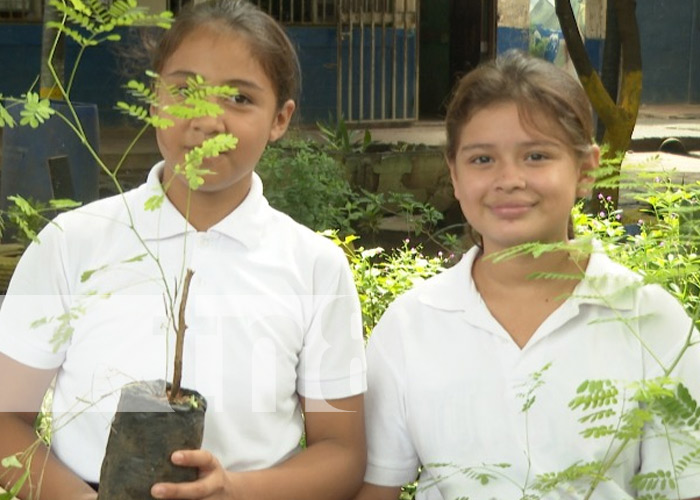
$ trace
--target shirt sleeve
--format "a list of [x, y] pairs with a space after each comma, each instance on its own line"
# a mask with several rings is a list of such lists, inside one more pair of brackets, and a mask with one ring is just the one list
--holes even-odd
[[361, 308], [351, 272], [344, 254], [339, 248], [334, 247], [321, 254], [314, 266], [312, 308], [311, 319], [304, 335], [304, 341], [297, 369], [297, 389], [300, 395], [310, 399], [325, 400], [339, 399], [364, 393], [366, 389], [366, 365], [362, 327]]
[[404, 331], [404, 323], [409, 322], [410, 312], [395, 302], [384, 315], [375, 328], [371, 336], [367, 350], [368, 376], [368, 391], [365, 397], [366, 430], [368, 451], [368, 461], [365, 476], [365, 482], [381, 486], [400, 486], [416, 479], [419, 462], [408, 428], [405, 400], [406, 394], [405, 358], [401, 335]]
[[[643, 289], [640, 304], [640, 333], [646, 344], [645, 378], [649, 380], [661, 376], [675, 365], [670, 375], [673, 382], [671, 386], [678, 396], [680, 384], [689, 391], [683, 398], [692, 398], [695, 403], [688, 403], [687, 409], [700, 403], [700, 337], [691, 320], [676, 299], [656, 285]], [[658, 489], [639, 491], [640, 494], [658, 492], [671, 498], [692, 498], [700, 496], [700, 461], [697, 457], [700, 453], [700, 436], [698, 425], [688, 421], [688, 416], [680, 413], [676, 422], [666, 422], [656, 419], [645, 427], [640, 450], [641, 456], [640, 474], [652, 476], [667, 473], [677, 481], [677, 490], [670, 482]]]
[[64, 246], [61, 229], [53, 223], [46, 226], [39, 236], [39, 241], [31, 243], [21, 258], [13, 274], [8, 290], [0, 309], [0, 351], [19, 362], [35, 368], [44, 369], [56, 368], [62, 364], [70, 337], [70, 294], [65, 277], [63, 262]]

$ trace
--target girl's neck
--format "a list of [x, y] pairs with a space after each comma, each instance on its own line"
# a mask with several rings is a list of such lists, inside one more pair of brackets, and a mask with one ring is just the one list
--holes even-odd
[[[523, 348], [541, 325], [571, 294], [581, 279], [588, 259], [572, 249], [546, 253], [536, 258], [531, 255], [523, 255], [498, 261], [482, 254], [475, 260], [472, 272], [474, 283], [488, 309], [494, 317], [509, 334], [518, 347]], [[536, 276], [540, 273], [553, 273], [572, 277], [568, 280], [560, 276], [554, 279]]]
[[[574, 251], [562, 250], [546, 252], [536, 257], [530, 254], [524, 254], [499, 260], [493, 258], [495, 254], [483, 253], [478, 256], [474, 264], [473, 272], [475, 283], [490, 287], [497, 287], [506, 290], [524, 287], [533, 288], [560, 288], [561, 281], [577, 283], [581, 278], [588, 260]], [[571, 275], [571, 280], [536, 278], [539, 273], [554, 273], [562, 275]]]

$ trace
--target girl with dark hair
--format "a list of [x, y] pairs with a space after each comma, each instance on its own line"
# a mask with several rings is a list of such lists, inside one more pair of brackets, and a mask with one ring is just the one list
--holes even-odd
[[[268, 206], [261, 182], [254, 170], [267, 144], [283, 136], [295, 111], [300, 82], [297, 55], [281, 27], [269, 16], [244, 0], [209, 0], [181, 13], [158, 47], [152, 64], [160, 77], [151, 113], [174, 121], [174, 126], [157, 130], [157, 141], [164, 160], [153, 167], [145, 184], [121, 196], [100, 200], [58, 217], [27, 250], [16, 271], [0, 314], [0, 371], [5, 381], [0, 387], [0, 457], [24, 451], [36, 440], [32, 425], [48, 386], [55, 377], [52, 416], [61, 427], [54, 433], [50, 450], [40, 447], [32, 461], [32, 475], [19, 497], [59, 500], [94, 499], [103, 455], [121, 386], [133, 381], [163, 378], [172, 360], [164, 330], [162, 276], [177, 276], [190, 267], [194, 272], [187, 304], [183, 386], [199, 391], [208, 401], [202, 450], [179, 450], [170, 457], [176, 465], [198, 468], [200, 477], [192, 483], [155, 483], [151, 492], [156, 499], [348, 499], [360, 488], [365, 462], [363, 403], [365, 364], [359, 303], [345, 255], [331, 242]], [[168, 106], [180, 99], [175, 89], [186, 88], [193, 77], [202, 77], [207, 85], [232, 87], [238, 91], [231, 98], [217, 97], [222, 112], [189, 119], [171, 117]], [[203, 185], [193, 190], [182, 172], [189, 151], [221, 133], [237, 137], [236, 147], [203, 161]], [[71, 338], [54, 350], [55, 323], [32, 327], [33, 319], [64, 317], [73, 313]], [[146, 202], [158, 193], [166, 193], [160, 209], [145, 210]], [[160, 261], [141, 257], [145, 245]], [[85, 281], [84, 271], [99, 270]], [[95, 298], [82, 310], [81, 300]], [[0, 474], [5, 485], [12, 475]]]

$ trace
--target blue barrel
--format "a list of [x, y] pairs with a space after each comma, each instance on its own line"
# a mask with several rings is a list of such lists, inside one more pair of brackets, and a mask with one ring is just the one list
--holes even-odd
[[[97, 199], [99, 195], [99, 165], [81, 141], [62, 119], [55, 115], [35, 129], [28, 126], [19, 126], [21, 106], [8, 106], [8, 110], [18, 124], [14, 128], [4, 127], [2, 138], [2, 166], [0, 178], [0, 207], [5, 208], [10, 204], [7, 200], [8, 196], [18, 194], [24, 197], [45, 202], [55, 197], [48, 161], [54, 157], [68, 164], [72, 186], [73, 199], [85, 203]], [[98, 109], [96, 104], [72, 103], [89, 142], [95, 151], [99, 151], [99, 132]], [[58, 112], [73, 119], [65, 102], [52, 101], [51, 106]]]

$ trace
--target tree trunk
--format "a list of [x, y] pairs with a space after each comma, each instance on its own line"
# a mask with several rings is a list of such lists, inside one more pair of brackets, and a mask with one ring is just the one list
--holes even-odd
[[[636, 19], [636, 0], [607, 0], [614, 3], [620, 40], [622, 73], [618, 95], [611, 95], [605, 87], [600, 77], [592, 66], [579, 31], [569, 0], [555, 0], [555, 9], [571, 58], [580, 80], [597, 114], [605, 127], [603, 143], [608, 146], [604, 159], [611, 161], [615, 169], [611, 177], [619, 175], [621, 161], [630, 143], [637, 117], [640, 102], [642, 83], [641, 49], [638, 26]], [[595, 188], [592, 202], [593, 208], [596, 212], [602, 208], [598, 195], [609, 197], [613, 208], [617, 207], [619, 199], [619, 187], [606, 186]]]
[[[608, 1], [606, 8], [606, 21], [604, 47], [601, 74], [601, 78], [604, 87], [613, 100], [617, 100], [619, 88], [621, 51], [619, 30], [617, 24], [617, 18], [616, 9], [613, 1]], [[605, 131], [605, 124], [598, 118], [596, 130], [596, 142], [602, 143]]]

